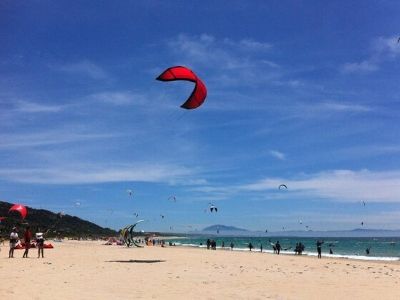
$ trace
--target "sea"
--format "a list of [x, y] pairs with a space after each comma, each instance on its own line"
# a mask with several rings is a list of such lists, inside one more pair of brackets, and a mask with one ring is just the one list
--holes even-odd
[[[260, 252], [262, 247], [262, 252], [267, 253], [273, 253], [272, 245], [278, 241], [282, 248], [281, 255], [295, 255], [294, 251], [297, 242], [301, 242], [305, 247], [304, 251], [302, 255], [313, 256], [317, 256], [316, 241], [320, 240], [324, 242], [322, 246], [322, 256], [337, 258], [344, 258], [361, 260], [384, 261], [400, 261], [400, 237], [379, 237], [375, 238], [369, 237], [363, 237], [357, 238], [353, 237], [333, 238], [289, 237], [255, 237], [213, 236], [191, 236], [181, 237], [167, 240], [177, 246], [205, 248], [207, 239], [214, 240], [217, 245], [217, 249], [223, 249], [230, 250], [230, 244], [234, 243], [233, 251], [249, 251], [249, 243], [253, 244], [252, 252]], [[369, 249], [369, 254], [366, 253], [366, 249]], [[331, 248], [333, 254], [329, 254]]]

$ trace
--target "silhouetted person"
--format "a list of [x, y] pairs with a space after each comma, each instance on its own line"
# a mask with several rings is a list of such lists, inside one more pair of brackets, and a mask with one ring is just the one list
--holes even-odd
[[260, 252], [264, 251], [263, 250], [263, 247], [261, 243], [260, 245]]
[[252, 251], [253, 246], [251, 242], [248, 244], [248, 246], [250, 251]]
[[278, 240], [275, 245], [276, 249], [276, 252], [279, 256], [281, 250], [281, 246]]
[[319, 258], [323, 257], [321, 256], [322, 248], [323, 241], [318, 240], [316, 244], [317, 246], [318, 258]]
[[206, 245], [207, 243], [207, 249], [210, 249], [211, 242], [210, 239], [207, 239]]
[[25, 251], [24, 250], [23, 258], [28, 258], [28, 255], [30, 247], [31, 237], [32, 239], [32, 234], [29, 226], [27, 226], [24, 235]]
[[370, 248], [372, 247], [370, 247], [366, 248], [365, 252], [366, 250], [366, 255], [369, 255], [370, 253]]
[[233, 250], [234, 246], [233, 242], [231, 242], [230, 245], [231, 250]]
[[332, 248], [330, 248], [329, 251], [330, 254], [333, 254]]

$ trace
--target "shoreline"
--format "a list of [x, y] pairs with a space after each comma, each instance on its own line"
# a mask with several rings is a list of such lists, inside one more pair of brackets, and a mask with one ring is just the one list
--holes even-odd
[[[356, 255], [336, 254], [332, 254], [322, 253], [322, 258], [336, 259], [340, 259], [360, 261], [385, 262], [396, 262], [400, 263], [400, 257], [386, 257], [372, 256]], [[268, 249], [262, 251], [262, 252], [258, 249], [251, 251], [246, 248], [241, 248], [237, 247], [232, 250], [228, 247], [223, 247], [217, 246], [215, 250], [222, 251], [245, 252], [251, 253], [255, 253], [276, 255], [273, 251]], [[302, 255], [297, 255], [292, 251], [281, 251], [279, 255], [288, 256], [317, 258], [317, 252], [304, 251]], [[170, 247], [177, 247], [198, 249], [202, 249], [207, 250], [205, 245], [183, 244], [177, 242], [175, 246], [167, 246]], [[213, 251], [211, 248], [209, 251]]]

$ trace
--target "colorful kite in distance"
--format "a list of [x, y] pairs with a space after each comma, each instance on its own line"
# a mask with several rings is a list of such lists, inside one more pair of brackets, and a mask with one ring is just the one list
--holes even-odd
[[181, 80], [190, 81], [195, 83], [194, 89], [191, 94], [188, 98], [181, 106], [181, 108], [190, 109], [194, 109], [199, 107], [204, 101], [207, 95], [207, 90], [205, 85], [202, 81], [193, 71], [186, 67], [182, 66], [175, 66], [167, 69], [160, 75], [155, 79], [161, 81], [170, 81]]
[[27, 215], [27, 208], [23, 205], [19, 204], [15, 204], [9, 209], [9, 213], [13, 211], [17, 211], [21, 216], [24, 220]]

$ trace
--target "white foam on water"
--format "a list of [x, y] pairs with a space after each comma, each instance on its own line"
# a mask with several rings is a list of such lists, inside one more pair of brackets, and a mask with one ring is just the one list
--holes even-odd
[[[381, 257], [373, 256], [353, 255], [331, 254], [323, 254], [322, 257], [334, 258], [351, 259], [357, 260], [374, 261], [400, 261], [400, 257]], [[175, 243], [176, 246], [192, 247], [197, 248], [206, 248], [206, 245], [191, 244]], [[280, 254], [283, 255], [295, 255], [294, 251], [287, 250], [289, 251], [281, 251]], [[231, 251], [250, 252], [248, 248], [235, 248]], [[317, 252], [310, 252], [306, 251], [302, 254], [308, 256], [313, 256], [317, 257]], [[274, 254], [273, 250], [266, 249], [261, 253]], [[230, 250], [230, 247], [216, 247], [216, 249], [223, 250]], [[258, 249], [254, 249], [250, 251], [256, 253], [261, 251]]]

